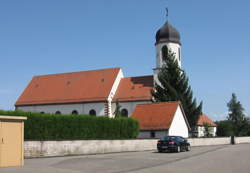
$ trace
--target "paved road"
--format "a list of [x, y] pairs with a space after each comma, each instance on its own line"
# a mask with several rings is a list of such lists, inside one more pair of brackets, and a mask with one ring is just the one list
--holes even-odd
[[250, 173], [250, 144], [241, 144], [239, 145], [209, 146], [210, 147], [193, 147], [190, 152], [172, 153], [158, 153], [155, 151], [139, 152], [117, 153], [113, 154], [91, 155], [86, 156], [64, 157], [51, 158], [29, 159], [25, 159], [25, 166], [21, 167], [4, 168], [0, 168], [0, 173], [202, 173]]

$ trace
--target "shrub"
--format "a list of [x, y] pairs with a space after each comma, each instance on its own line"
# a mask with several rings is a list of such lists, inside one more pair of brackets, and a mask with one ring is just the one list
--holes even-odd
[[130, 118], [110, 118], [101, 116], [97, 117], [86, 115], [68, 115], [48, 114], [32, 113], [28, 112], [16, 111], [6, 111], [0, 110], [0, 115], [19, 116], [25, 116], [28, 118], [25, 122], [24, 136], [26, 140], [70, 140], [93, 139], [127, 139], [136, 138], [139, 132], [139, 125], [137, 121]]
[[217, 126], [217, 136], [232, 136], [233, 134], [233, 125], [231, 121], [227, 120], [222, 120], [224, 121], [220, 121], [216, 122]]

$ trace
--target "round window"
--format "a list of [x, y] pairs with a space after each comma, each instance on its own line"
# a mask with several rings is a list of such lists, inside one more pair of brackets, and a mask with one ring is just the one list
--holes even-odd
[[89, 115], [96, 116], [96, 111], [93, 109], [92, 108], [89, 112]]
[[55, 114], [61, 114], [61, 112], [60, 111], [56, 111]]
[[122, 117], [128, 117], [128, 110], [126, 109], [122, 109], [121, 112]]
[[73, 110], [72, 113], [72, 115], [78, 115], [78, 111], [77, 110]]

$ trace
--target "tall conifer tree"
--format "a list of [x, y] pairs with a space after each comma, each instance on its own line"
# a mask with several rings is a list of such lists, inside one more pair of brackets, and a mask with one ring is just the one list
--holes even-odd
[[234, 92], [231, 99], [227, 104], [229, 112], [228, 119], [228, 120], [232, 122], [234, 135], [238, 136], [241, 135], [245, 135], [245, 132], [246, 134], [248, 130], [244, 127], [249, 123], [249, 121], [246, 116], [245, 116], [243, 112], [244, 110], [243, 106], [241, 105], [240, 101], [238, 101], [236, 96]]
[[196, 100], [197, 99], [193, 98], [193, 93], [191, 87], [188, 82], [188, 78], [186, 75], [185, 71], [184, 71], [179, 67], [178, 63], [175, 59], [175, 54], [166, 48], [165, 51], [163, 48], [163, 62], [164, 60], [163, 66], [158, 74], [158, 79], [160, 83], [159, 85], [156, 81], [152, 94], [153, 97], [155, 102], [176, 101], [181, 101], [184, 111], [187, 117], [189, 123], [191, 127], [195, 126], [200, 114], [202, 113], [202, 102], [197, 106]]
[[116, 103], [116, 107], [114, 112], [115, 118], [118, 118], [122, 116], [121, 112], [120, 108], [121, 110], [121, 107], [117, 99]]

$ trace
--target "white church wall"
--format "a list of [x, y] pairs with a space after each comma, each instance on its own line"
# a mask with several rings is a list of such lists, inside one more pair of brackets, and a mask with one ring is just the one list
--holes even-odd
[[153, 73], [154, 79], [154, 81], [159, 84], [158, 75], [159, 72], [161, 67], [163, 66], [162, 53], [162, 47], [165, 45], [173, 52], [175, 53], [177, 62], [178, 62], [178, 64], [181, 68], [181, 45], [180, 45], [176, 43], [161, 43], [156, 45], [156, 68], [154, 70], [154, 75]]
[[[156, 47], [156, 56], [157, 54], [156, 61], [156, 68], [161, 68], [163, 64], [162, 57], [162, 48], [165, 44], [173, 53], [175, 53], [176, 58], [178, 61], [179, 66], [181, 67], [181, 46], [179, 44], [175, 43], [159, 43], [161, 44], [157, 44]], [[180, 52], [179, 50], [180, 48]]]
[[[120, 107], [121, 106], [120, 110], [125, 109], [127, 109], [128, 113], [129, 118], [130, 117], [136, 106], [136, 105], [140, 104], [153, 103], [150, 101], [131, 101], [129, 102], [119, 102]], [[116, 104], [114, 101], [112, 104], [112, 112], [114, 118], [114, 113], [116, 108]]]
[[[92, 108], [93, 109], [95, 110], [97, 115], [105, 115], [105, 102], [101, 102], [97, 103], [98, 102], [92, 102], [94, 103], [89, 103], [69, 104], [65, 104], [47, 105], [43, 105], [23, 106], [19, 106], [18, 105], [17, 110], [21, 110], [27, 112], [38, 112], [51, 113], [55, 113], [56, 111], [60, 111], [62, 115], [63, 114], [71, 114], [73, 110], [75, 110], [80, 114], [89, 114], [89, 112]], [[134, 110], [137, 104], [142, 104], [151, 103], [151, 101], [133, 101], [131, 102], [119, 102], [121, 109], [119, 110], [126, 109], [127, 109], [128, 113], [129, 118], [130, 116]], [[115, 107], [116, 109], [116, 104], [114, 101], [111, 105], [111, 116], [109, 117], [114, 117]]]
[[187, 138], [188, 136], [188, 127], [185, 120], [181, 110], [180, 107], [179, 105], [176, 111], [175, 115], [172, 121], [171, 125], [169, 129], [169, 135], [173, 135], [180, 136]]
[[83, 104], [84, 115], [85, 114], [89, 114], [89, 111], [92, 109], [94, 109], [96, 112], [97, 117], [99, 115], [104, 116], [105, 114], [105, 102], [101, 102], [103, 103], [89, 103]]
[[104, 113], [105, 108], [105, 104], [104, 102], [100, 102], [98, 103], [94, 102], [92, 103], [88, 103], [70, 104], [66, 104], [48, 105], [43, 105], [25, 106], [18, 106], [17, 109], [20, 110], [27, 112], [40, 112], [51, 113], [55, 113], [56, 111], [60, 111], [62, 115], [63, 114], [71, 114], [73, 110], [75, 110], [80, 114], [89, 114], [89, 112], [92, 108], [93, 109], [96, 111], [96, 115], [105, 115], [105, 111]]

